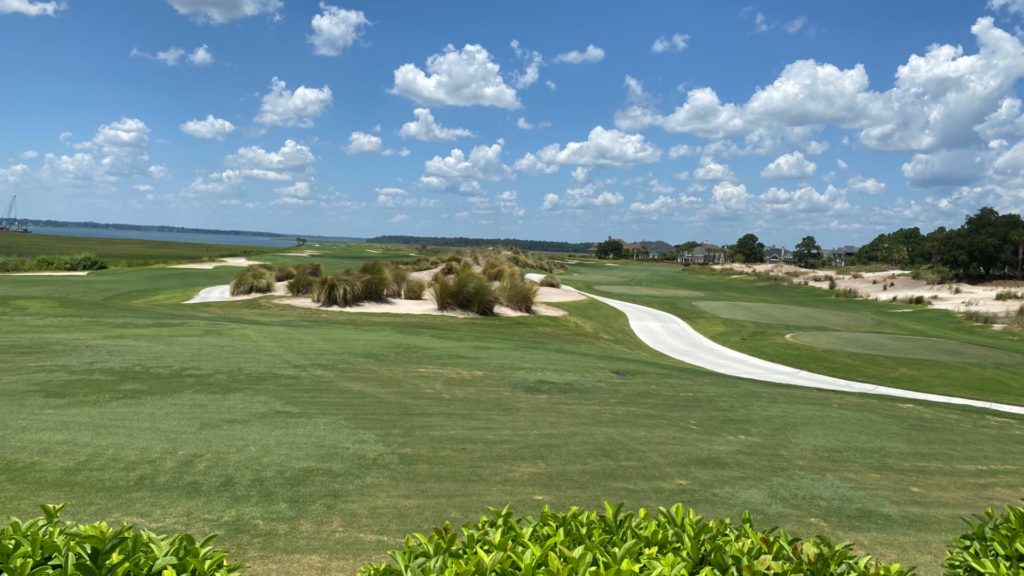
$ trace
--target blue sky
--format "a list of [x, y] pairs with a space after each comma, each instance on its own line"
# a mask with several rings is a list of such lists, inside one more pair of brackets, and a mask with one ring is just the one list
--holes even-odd
[[792, 243], [811, 233], [827, 246], [865, 242], [880, 232], [904, 226], [954, 225], [984, 204], [1005, 211], [1024, 211], [1024, 126], [1019, 83], [1024, 74], [1024, 0], [986, 0], [946, 2], [609, 2], [318, 2], [291, 0], [0, 0], [0, 201], [18, 193], [21, 213], [27, 217], [260, 230], [350, 236], [385, 234], [495, 236], [584, 241], [612, 235], [626, 238], [728, 242], [751, 230], [768, 243]]

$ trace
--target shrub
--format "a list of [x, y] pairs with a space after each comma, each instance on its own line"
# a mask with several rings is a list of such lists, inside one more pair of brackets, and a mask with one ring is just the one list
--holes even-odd
[[560, 288], [561, 284], [559, 279], [556, 275], [552, 274], [548, 274], [540, 281], [540, 286], [545, 287]]
[[25, 264], [23, 270], [26, 271], [88, 271], [106, 269], [107, 265], [94, 254], [86, 252], [72, 255], [52, 255], [40, 256]]
[[88, 575], [146, 576], [164, 574], [180, 576], [228, 576], [242, 569], [241, 565], [229, 562], [227, 550], [211, 545], [214, 535], [199, 541], [189, 534], [159, 535], [124, 522], [111, 526], [104, 522], [82, 524], [63, 520], [60, 516], [65, 505], [43, 505], [44, 516], [26, 521], [10, 518], [5, 526], [0, 526], [0, 573], [13, 576]]
[[230, 285], [230, 292], [231, 296], [246, 295], [256, 293], [268, 293], [272, 291], [274, 287], [274, 276], [272, 272], [261, 266], [250, 266], [239, 273], [233, 280]]
[[275, 280], [278, 282], [289, 280], [296, 278], [297, 272], [295, 268], [291, 266], [281, 266], [276, 269], [275, 274]]
[[404, 285], [402, 298], [408, 300], [421, 300], [427, 289], [427, 285], [424, 281], [413, 278], [411, 279], [407, 279]]
[[287, 289], [292, 296], [303, 296], [311, 294], [315, 279], [307, 275], [300, 275], [289, 281], [287, 285]]
[[1024, 299], [1024, 293], [1011, 290], [1003, 290], [996, 293], [995, 300], [1000, 301], [1004, 301], [1016, 299]]
[[28, 261], [14, 256], [0, 256], [0, 272], [5, 273], [24, 271], [25, 267], [28, 265]]
[[853, 288], [845, 288], [840, 290], [836, 290], [834, 293], [834, 298], [847, 298], [856, 299], [862, 297], [859, 291]]
[[989, 325], [998, 323], [998, 319], [994, 314], [982, 312], [974, 310], [968, 310], [963, 313], [963, 318], [967, 321], [972, 323]]
[[836, 290], [838, 286], [837, 282], [834, 278], [830, 278], [829, 280], [828, 289], [831, 290]]
[[606, 504], [603, 514], [573, 507], [560, 514], [544, 506], [538, 518], [528, 516], [516, 519], [510, 509], [493, 509], [477, 523], [457, 529], [446, 523], [425, 535], [408, 536], [402, 549], [390, 552], [391, 562], [364, 566], [358, 576], [522, 575], [539, 574], [550, 576], [652, 574], [676, 575], [695, 574], [718, 575], [757, 574], [824, 576], [839, 574], [846, 576], [910, 576], [913, 572], [896, 564], [888, 565], [856, 553], [851, 544], [836, 544], [822, 535], [803, 540], [782, 531], [756, 529], [748, 513], [736, 524], [728, 519], [707, 520], [679, 504], [653, 512], [642, 509], [634, 513]]
[[502, 303], [509, 308], [522, 312], [530, 313], [533, 309], [534, 300], [536, 296], [538, 288], [536, 284], [517, 276], [509, 276], [499, 286], [498, 291], [498, 295]]
[[334, 306], [347, 307], [358, 303], [363, 300], [362, 285], [359, 278], [352, 274], [336, 274], [319, 278], [314, 281], [311, 296], [313, 301], [323, 307], [330, 307]]
[[1016, 328], [1024, 330], [1024, 305], [1021, 305], [1013, 316], [1012, 319], [1013, 323], [1016, 327]]
[[896, 299], [895, 301], [905, 304], [930, 306], [931, 304], [928, 298], [922, 295], [915, 295], [913, 296], [907, 296]]
[[1024, 507], [1007, 506], [1004, 513], [998, 514], [991, 508], [987, 509], [984, 514], [975, 517], [976, 521], [965, 519], [970, 530], [956, 538], [947, 552], [944, 567], [947, 574], [959, 576], [977, 576], [1021, 574], [1024, 569]]

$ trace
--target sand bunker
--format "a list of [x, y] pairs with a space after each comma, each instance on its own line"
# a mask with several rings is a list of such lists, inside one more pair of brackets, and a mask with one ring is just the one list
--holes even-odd
[[9, 273], [0, 274], [3, 276], [85, 276], [90, 272], [86, 271], [60, 271], [56, 272], [31, 272]]
[[[479, 316], [468, 312], [456, 310], [443, 312], [438, 310], [429, 292], [426, 298], [418, 300], [389, 299], [385, 302], [365, 302], [349, 307], [322, 307], [307, 297], [295, 297], [276, 299], [274, 303], [294, 306], [304, 308], [338, 312], [382, 313], [428, 315], [446, 316], [460, 318], [474, 318]], [[495, 308], [495, 316], [500, 317], [559, 316], [567, 315], [564, 310], [541, 304], [535, 304], [533, 314], [522, 313], [500, 305]]]
[[279, 296], [288, 294], [287, 287], [287, 282], [276, 282], [273, 292], [267, 293], [258, 293], [236, 296], [230, 295], [230, 285], [225, 284], [206, 288], [197, 293], [191, 300], [184, 302], [188, 304], [215, 302], [221, 302], [245, 300], [266, 296]]
[[170, 266], [171, 268], [188, 269], [201, 269], [208, 270], [220, 266], [247, 267], [251, 265], [262, 264], [263, 262], [249, 260], [244, 257], [233, 257], [229, 258], [222, 258], [218, 261], [176, 265]]

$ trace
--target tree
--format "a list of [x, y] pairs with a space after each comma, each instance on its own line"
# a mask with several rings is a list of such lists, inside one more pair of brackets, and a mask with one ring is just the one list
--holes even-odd
[[813, 236], [805, 236], [796, 247], [793, 253], [794, 258], [799, 266], [807, 268], [813, 268], [818, 266], [822, 263], [823, 257], [823, 251]]
[[300, 247], [305, 245], [307, 243], [307, 239], [303, 237], [295, 237], [296, 245]]
[[1024, 226], [1011, 232], [1009, 240], [1017, 245], [1017, 267], [1016, 276], [1019, 278], [1022, 274], [1022, 264], [1024, 264]]
[[741, 257], [743, 262], [750, 263], [756, 263], [764, 260], [764, 245], [754, 233], [748, 233], [738, 239], [733, 249], [735, 255]]
[[607, 240], [596, 245], [596, 254], [598, 258], [618, 258], [622, 256], [624, 249], [622, 241], [610, 238]]

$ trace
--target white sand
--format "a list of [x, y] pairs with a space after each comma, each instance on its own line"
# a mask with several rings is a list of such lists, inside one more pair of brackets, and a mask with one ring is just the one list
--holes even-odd
[[273, 291], [269, 293], [261, 293], [237, 296], [231, 296], [230, 291], [230, 285], [219, 285], [206, 288], [197, 293], [191, 300], [184, 302], [190, 304], [212, 302], [221, 302], [245, 300], [273, 295], [288, 295], [287, 282], [277, 282]]
[[[794, 273], [792, 283], [801, 284], [811, 276], [834, 276], [838, 289], [854, 288], [865, 298], [884, 301], [922, 296], [930, 302], [932, 308], [950, 310], [957, 312], [975, 311], [1000, 315], [1015, 313], [1024, 300], [1009, 300], [999, 301], [994, 298], [1002, 290], [1013, 290], [1024, 293], [1024, 283], [994, 283], [974, 285], [961, 283], [930, 285], [925, 281], [912, 279], [908, 271], [895, 269], [877, 272], [863, 273], [861, 278], [855, 278], [850, 275], [837, 275], [834, 270], [809, 270], [790, 265], [756, 264], [725, 264], [711, 267], [718, 270], [733, 270], [748, 274], [756, 272], [766, 272], [776, 274]], [[808, 285], [828, 290], [829, 281], [810, 281]]]
[[88, 275], [89, 271], [68, 271], [64, 272], [31, 272], [9, 273], [0, 274], [3, 276], [84, 276]]
[[368, 252], [373, 253], [381, 253], [381, 251], [380, 250], [367, 249], [364, 251]]
[[[349, 307], [323, 307], [313, 302], [307, 297], [295, 297], [276, 299], [274, 303], [334, 312], [367, 313], [384, 313], [445, 316], [460, 318], [476, 318], [480, 316], [464, 311], [439, 311], [436, 306], [429, 292], [424, 299], [416, 300], [389, 299], [385, 302], [365, 302]], [[500, 305], [495, 308], [496, 317], [563, 316], [567, 313], [563, 310], [538, 303], [534, 308], [533, 315], [513, 310]]]
[[[545, 287], [541, 286], [538, 290], [535, 300], [538, 303], [545, 303], [568, 302], [585, 300], [586, 296], [579, 292], [574, 290], [569, 290], [562, 288]], [[528, 280], [539, 283], [545, 278], [546, 274], [534, 273], [528, 273], [523, 276]]]
[[251, 265], [262, 264], [262, 262], [250, 260], [244, 257], [233, 257], [231, 258], [223, 258], [218, 261], [212, 262], [205, 262], [170, 266], [171, 268], [188, 269], [201, 269], [208, 270], [220, 266], [247, 267]]

